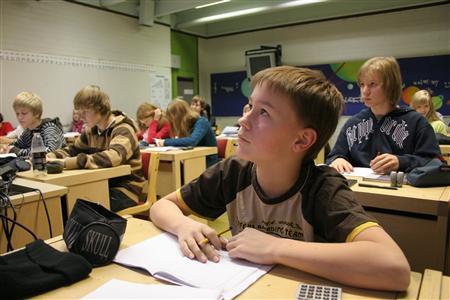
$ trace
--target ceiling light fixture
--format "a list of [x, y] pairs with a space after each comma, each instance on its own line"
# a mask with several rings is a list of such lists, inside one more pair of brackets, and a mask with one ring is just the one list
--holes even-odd
[[222, 1], [218, 1], [211, 3], [198, 6], [195, 7], [195, 9], [198, 9], [206, 7], [215, 5], [228, 2], [231, 0], [220, 0]]
[[246, 9], [237, 11], [224, 13], [222, 14], [214, 15], [197, 19], [194, 23], [202, 23], [219, 20], [233, 17], [245, 15], [260, 12], [269, 9], [269, 7], [258, 7], [256, 8]]
[[326, 0], [294, 0], [296, 1], [291, 1], [280, 4], [275, 7], [277, 7], [284, 8], [298, 6], [310, 4], [315, 3], [328, 1]]

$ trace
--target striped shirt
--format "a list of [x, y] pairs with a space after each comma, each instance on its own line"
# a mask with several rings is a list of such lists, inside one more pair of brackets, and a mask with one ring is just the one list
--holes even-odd
[[31, 155], [31, 144], [34, 133], [38, 133], [42, 136], [45, 147], [46, 154], [47, 153], [54, 151], [66, 145], [65, 140], [63, 134], [63, 128], [58, 118], [51, 119], [47, 118], [46, 119], [42, 119], [40, 124], [37, 128], [31, 129], [25, 129], [18, 139], [13, 143], [13, 147], [10, 152], [14, 153], [18, 156], [26, 157]]
[[118, 189], [136, 202], [144, 201], [146, 197], [144, 192], [147, 186], [147, 182], [144, 178], [141, 168], [141, 159], [139, 145], [136, 135], [136, 129], [132, 120], [119, 111], [113, 111], [114, 119], [111, 123], [105, 130], [100, 131], [96, 125], [92, 128], [86, 128], [79, 137], [75, 140], [74, 144], [62, 149], [55, 151], [50, 155], [59, 158], [65, 158], [65, 169], [93, 169], [113, 167], [125, 164], [130, 165], [132, 174], [115, 178], [109, 180], [109, 187]]

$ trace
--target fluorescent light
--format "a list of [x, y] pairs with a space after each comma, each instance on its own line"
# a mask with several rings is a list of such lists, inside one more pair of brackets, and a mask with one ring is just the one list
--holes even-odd
[[229, 0], [220, 0], [222, 1], [218, 1], [211, 3], [198, 6], [195, 7], [195, 9], [198, 9], [210, 6], [219, 4], [231, 1]]
[[315, 3], [328, 1], [326, 0], [293, 0], [295, 1], [291, 1], [280, 4], [275, 7], [279, 7], [282, 8], [291, 7], [305, 5]]
[[201, 23], [213, 21], [239, 16], [255, 13], [263, 11], [269, 9], [269, 7], [259, 7], [255, 8], [247, 9], [231, 12], [215, 15], [210, 16], [197, 19], [194, 23]]

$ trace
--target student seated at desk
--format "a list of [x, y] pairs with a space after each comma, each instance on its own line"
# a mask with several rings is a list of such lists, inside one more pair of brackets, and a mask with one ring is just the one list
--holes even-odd
[[[200, 146], [217, 147], [217, 143], [215, 135], [207, 119], [201, 116], [190, 108], [187, 102], [181, 99], [174, 99], [169, 105], [167, 109], [166, 115], [170, 123], [171, 135], [176, 138], [166, 139], [156, 139], [157, 146]], [[206, 162], [207, 168], [218, 161], [218, 156], [215, 154], [206, 156]]]
[[147, 144], [153, 144], [155, 139], [164, 139], [170, 137], [170, 124], [164, 115], [161, 109], [149, 103], [142, 103], [138, 108], [136, 114], [137, 119], [141, 128], [147, 128], [143, 134], [143, 141]]
[[425, 117], [432, 127], [435, 133], [439, 133], [447, 136], [447, 127], [437, 114], [436, 110], [434, 108], [431, 95], [429, 91], [425, 90], [421, 90], [416, 92], [413, 96], [410, 104], [411, 108], [412, 108]]
[[425, 165], [429, 160], [440, 156], [440, 150], [433, 130], [425, 118], [411, 108], [398, 106], [402, 89], [402, 82], [399, 65], [394, 57], [375, 57], [365, 62], [359, 70], [357, 77], [362, 99], [367, 107], [347, 121], [340, 131], [336, 144], [327, 157], [326, 163], [333, 167], [340, 172], [352, 172], [354, 167], [369, 167], [376, 173], [382, 174], [394, 171], [409, 171], [414, 168]]
[[37, 94], [28, 92], [20, 92], [13, 101], [13, 107], [15, 111], [18, 122], [24, 129], [23, 133], [9, 146], [1, 150], [5, 153], [14, 153], [18, 156], [29, 157], [31, 153], [31, 144], [34, 133], [39, 133], [42, 137], [47, 153], [53, 151], [66, 145], [63, 133], [63, 127], [58, 118], [51, 119], [47, 118], [41, 119], [43, 109], [42, 100]]
[[[409, 284], [410, 270], [407, 260], [399, 247], [375, 220], [365, 212], [346, 183], [346, 179], [329, 166], [316, 166], [313, 160], [334, 132], [343, 104], [343, 97], [335, 87], [318, 71], [293, 67], [276, 67], [263, 70], [252, 78], [253, 91], [249, 99], [251, 110], [240, 119], [239, 144], [235, 157], [228, 158], [207, 169], [200, 177], [156, 202], [150, 210], [152, 222], [157, 226], [178, 236], [180, 247], [185, 256], [204, 262], [208, 259], [216, 262], [220, 259], [216, 250], [225, 246], [231, 257], [266, 264], [281, 264], [345, 284], [366, 288], [386, 290], [406, 290]], [[229, 241], [219, 238], [213, 228], [187, 217], [191, 213], [208, 218], [216, 218], [227, 211], [233, 235]]]
[[123, 164], [130, 164], [132, 174], [109, 180], [110, 206], [112, 211], [118, 211], [136, 205], [140, 200], [144, 201], [146, 196], [143, 192], [146, 183], [141, 170], [141, 160], [134, 122], [120, 111], [112, 111], [108, 95], [97, 86], [90, 85], [80, 90], [74, 98], [74, 108], [80, 110], [82, 118], [87, 126], [80, 136], [75, 140], [74, 144], [46, 155], [50, 161], [55, 158], [63, 159], [65, 169], [92, 169], [113, 167]]

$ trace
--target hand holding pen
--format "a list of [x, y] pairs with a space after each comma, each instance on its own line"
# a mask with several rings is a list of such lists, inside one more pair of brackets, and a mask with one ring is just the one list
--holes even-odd
[[391, 172], [392, 171], [397, 171], [399, 167], [399, 160], [397, 156], [387, 153], [381, 154], [379, 151], [378, 154], [370, 163], [370, 166], [374, 173], [381, 174], [387, 174]]

